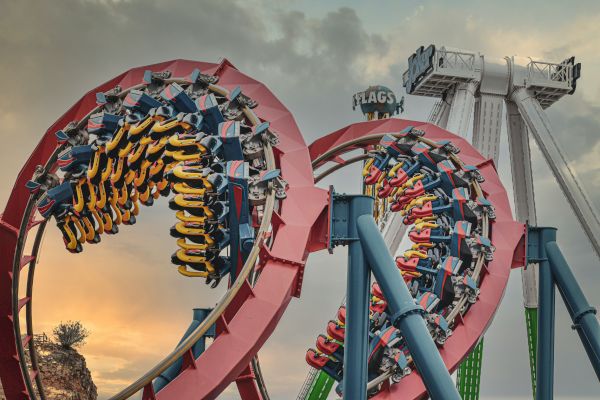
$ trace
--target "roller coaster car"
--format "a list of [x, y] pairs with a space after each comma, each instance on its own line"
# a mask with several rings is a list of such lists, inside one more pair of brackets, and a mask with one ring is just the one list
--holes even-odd
[[376, 314], [380, 315], [384, 315], [385, 311], [387, 307], [387, 303], [379, 286], [378, 283], [374, 282], [371, 289], [371, 294], [370, 311]]
[[[160, 160], [166, 152], [166, 146], [168, 143], [168, 137], [164, 137], [160, 139], [149, 144], [146, 149], [145, 155], [145, 159], [143, 160], [142, 167], [149, 167], [160, 161], [161, 164], [160, 169], [165, 168], [165, 160]], [[152, 174], [156, 175], [156, 171]]]
[[246, 133], [252, 131], [248, 126], [243, 125], [238, 121], [228, 121], [218, 124], [218, 137], [221, 139], [223, 147], [223, 157], [225, 161], [243, 160], [244, 156], [241, 143], [241, 136], [242, 129], [246, 130]]
[[376, 184], [376, 189], [377, 197], [380, 198], [385, 198], [389, 197], [394, 189], [389, 183], [387, 179], [384, 177], [383, 179]]
[[280, 200], [285, 199], [287, 195], [286, 193], [288, 186], [287, 182], [282, 179], [279, 168], [272, 170], [262, 171], [258, 174], [252, 175], [249, 180], [248, 198], [251, 206], [259, 206], [265, 204], [267, 191], [270, 185], [275, 189], [275, 197]]
[[123, 106], [132, 112], [139, 112], [143, 114], [148, 114], [151, 109], [161, 107], [162, 103], [140, 90], [134, 89], [129, 92], [123, 101]]
[[225, 121], [225, 120], [219, 108], [219, 104], [217, 99], [213, 93], [199, 97], [196, 101], [196, 105], [205, 119], [207, 126], [208, 131], [212, 133], [218, 132], [218, 128], [219, 124]]
[[389, 319], [388, 315], [385, 311], [385, 307], [388, 305], [384, 302], [379, 302], [384, 304], [383, 310], [374, 310], [370, 307], [369, 319], [370, 321], [370, 330], [377, 330], [383, 328], [387, 324]]
[[149, 114], [145, 115], [137, 112], [126, 115], [124, 120], [128, 127], [126, 139], [127, 142], [134, 144], [138, 143], [142, 141], [146, 144], [150, 141], [149, 134], [155, 122], [165, 118], [161, 116], [156, 116], [153, 108]]
[[61, 220], [57, 220], [57, 226], [61, 232], [63, 236], [63, 241], [67, 250], [72, 253], [80, 253], [83, 249], [81, 241], [78, 237], [77, 233], [79, 230], [77, 224], [81, 225], [78, 221], [72, 218], [72, 215], [67, 215]]
[[452, 304], [456, 296], [456, 291], [454, 277], [456, 277], [461, 269], [462, 261], [455, 257], [450, 256], [443, 259], [440, 264], [435, 281], [433, 291], [440, 300], [439, 308], [442, 309]]
[[447, 321], [442, 315], [431, 313], [427, 315], [426, 319], [431, 336], [438, 345], [443, 346], [448, 338], [448, 337], [452, 335], [452, 330], [451, 330]]
[[367, 161], [363, 170], [363, 175], [365, 176], [364, 181], [366, 185], [373, 185], [377, 183], [380, 179], [386, 167], [390, 160], [389, 155], [383, 154], [381, 152], [377, 153], [374, 153], [372, 158]]
[[397, 193], [395, 202], [393, 207], [397, 210], [404, 207], [414, 199], [427, 194], [428, 193], [440, 193], [436, 189], [440, 186], [441, 180], [438, 174], [431, 174], [416, 174], [403, 185], [401, 190]]
[[420, 163], [425, 166], [434, 170], [437, 169], [437, 164], [444, 161], [448, 160], [448, 156], [446, 151], [441, 151], [442, 148], [432, 149], [429, 146], [422, 143], [418, 143], [411, 148], [411, 152], [415, 155]]
[[214, 223], [210, 223], [206, 221], [199, 222], [193, 221], [180, 221], [171, 227], [170, 232], [172, 237], [181, 238], [186, 238], [195, 243], [201, 244], [214, 245], [215, 240], [211, 235], [219, 230], [219, 225]]
[[473, 224], [477, 224], [478, 217], [472, 207], [476, 203], [469, 201], [469, 194], [467, 188], [455, 188], [452, 193], [452, 199], [448, 200], [438, 197], [436, 200], [423, 202], [422, 206], [415, 206], [410, 208], [403, 220], [403, 224], [410, 224], [419, 219], [432, 218], [442, 213], [450, 213], [455, 220], [465, 220]]
[[[380, 330], [374, 334], [369, 344], [368, 369], [369, 380], [379, 376], [381, 372], [385, 372], [392, 368], [396, 369], [395, 358], [391, 364], [390, 359], [386, 360], [387, 356], [397, 353], [389, 350], [391, 350], [400, 344], [401, 338], [399, 330], [392, 326]], [[401, 370], [407, 367], [408, 363], [401, 366]], [[403, 362], [402, 358], [398, 356], [398, 361]]]
[[[85, 232], [85, 238], [86, 242], [94, 244], [98, 244], [101, 240], [100, 233], [95, 224], [94, 219], [89, 211], [85, 210], [79, 215], [80, 220]], [[103, 226], [101, 229], [103, 233]]]
[[346, 316], [346, 306], [341, 306], [338, 310], [336, 317], [337, 317], [338, 321], [339, 321], [343, 324], [345, 324]]
[[371, 290], [372, 295], [375, 296], [380, 299], [384, 299], [383, 293], [378, 283], [376, 282], [375, 281], [372, 285]]
[[417, 139], [424, 136], [425, 132], [421, 130], [417, 129], [416, 130], [413, 126], [409, 126], [404, 129], [397, 135], [396, 144], [395, 143], [396, 148], [400, 149], [403, 154], [411, 154], [411, 148], [417, 143]]
[[470, 200], [470, 195], [468, 189], [459, 187], [452, 191], [452, 213], [454, 220], [465, 220], [476, 226], [479, 218], [474, 207], [477, 204], [471, 201]]
[[[130, 171], [137, 172], [139, 171], [141, 167], [145, 160], [146, 151], [148, 146], [144, 144], [138, 144], [137, 146], [133, 147], [132, 151], [126, 156], [127, 161], [127, 165]], [[140, 185], [135, 185], [138, 186]]]
[[265, 157], [264, 156], [264, 142], [268, 142], [274, 146], [278, 144], [279, 140], [277, 135], [269, 130], [269, 122], [264, 122], [252, 128], [250, 133], [243, 135], [242, 142], [244, 157], [247, 160], [253, 160]]
[[462, 296], [462, 294], [467, 294], [467, 301], [472, 304], [476, 302], [479, 295], [480, 291], [475, 281], [468, 275], [463, 276], [459, 276], [455, 278], [455, 290], [458, 296]]
[[376, 301], [371, 301], [370, 306], [369, 308], [372, 313], [382, 315], [385, 311], [387, 307], [387, 303], [380, 299]]
[[311, 366], [316, 369], [321, 370], [338, 382], [342, 380], [343, 374], [343, 366], [341, 362], [337, 362], [331, 359], [325, 354], [319, 354], [315, 349], [309, 349], [306, 354], [306, 362]]
[[421, 306], [426, 312], [430, 313], [435, 311], [437, 307], [441, 300], [433, 293], [427, 291], [420, 293], [416, 300], [417, 304]]
[[493, 255], [495, 248], [489, 239], [477, 234], [467, 240], [467, 241], [472, 252], [474, 257], [478, 256], [480, 254], [484, 255], [485, 260], [489, 261], [493, 261]]
[[75, 178], [78, 178], [84, 175], [87, 175], [88, 167], [93, 154], [96, 149], [93, 145], [79, 145], [77, 146], [70, 147], [64, 150], [59, 154], [57, 162], [61, 170], [68, 173]]
[[118, 85], [112, 89], [104, 93], [100, 92], [96, 93], [96, 105], [101, 108], [109, 112], [118, 112], [122, 106], [122, 102], [119, 96], [121, 89]]
[[59, 144], [61, 145], [67, 143], [72, 146], [81, 145], [86, 145], [89, 141], [89, 135], [86, 129], [80, 128], [76, 122], [72, 121], [62, 130], [55, 132], [55, 135]]
[[25, 185], [31, 194], [35, 195], [41, 192], [45, 192], [49, 189], [59, 185], [60, 184], [60, 180], [57, 175], [53, 173], [49, 173], [45, 170], [43, 166], [37, 165], [31, 180], [27, 181]]
[[172, 254], [171, 258], [171, 262], [176, 265], [188, 266], [197, 271], [203, 272], [205, 271], [214, 279], [219, 279], [230, 272], [230, 263], [228, 258], [219, 256], [214, 253], [207, 252], [199, 250], [187, 250], [181, 249]]
[[89, 134], [93, 134], [102, 139], [103, 142], [110, 140], [115, 132], [119, 126], [119, 122], [122, 117], [121, 116], [105, 112], [101, 112], [91, 115], [89, 119], [88, 118], [87, 129]]
[[475, 212], [484, 213], [487, 215], [489, 219], [494, 220], [495, 220], [496, 216], [494, 207], [493, 206], [490, 201], [483, 197], [477, 197], [476, 202], [477, 207]]
[[449, 192], [458, 187], [469, 187], [471, 180], [476, 180], [477, 176], [481, 177], [478, 171], [475, 167], [466, 167], [471, 168], [467, 174], [464, 170], [459, 170], [450, 160], [446, 160], [438, 163], [437, 168], [441, 176], [442, 185], [443, 189]]
[[403, 153], [403, 149], [401, 147], [402, 142], [400, 141], [393, 135], [385, 134], [381, 139], [379, 143], [379, 147], [387, 154], [390, 159], [395, 159], [399, 157]]
[[449, 242], [451, 238], [446, 230], [442, 228], [437, 224], [430, 221], [426, 221], [414, 225], [409, 232], [409, 239], [413, 242], [417, 244], [438, 243], [442, 243]]
[[184, 151], [187, 155], [195, 152], [201, 151], [205, 152], [205, 149], [199, 146], [199, 141], [203, 138], [207, 136], [203, 133], [191, 132], [185, 132], [180, 134], [171, 136], [168, 139], [166, 146], [166, 150], [171, 151]]
[[[426, 193], [423, 195], [413, 199], [408, 203], [406, 204], [401, 212], [401, 215], [408, 215], [413, 214], [416, 224], [416, 220], [420, 220], [424, 217], [429, 217], [432, 215], [425, 214], [419, 209], [424, 207], [427, 203], [431, 202], [431, 207], [438, 207], [436, 210], [443, 206], [447, 205], [449, 201], [448, 197], [442, 192], [442, 193], [435, 192], [437, 193]], [[442, 210], [437, 212], [443, 212], [447, 209], [440, 209]]]
[[322, 353], [326, 354], [331, 357], [338, 361], [343, 362], [344, 350], [343, 346], [333, 340], [332, 340], [321, 334], [318, 337], [316, 343], [317, 350], [318, 350]]
[[185, 194], [177, 194], [174, 198], [170, 199], [169, 204], [170, 209], [178, 211], [186, 211], [190, 214], [199, 217], [206, 217], [208, 223], [223, 223], [229, 211], [229, 209], [226, 203], [221, 201], [217, 201], [210, 203], [205, 202], [205, 196], [201, 195]]
[[111, 140], [106, 143], [106, 152], [109, 158], [114, 159], [112, 160], [119, 158], [120, 154], [125, 151], [126, 147], [131, 144], [127, 139], [128, 135], [128, 131], [130, 128], [131, 117], [123, 119], [119, 120], [119, 127], [113, 136]]
[[165, 87], [160, 94], [163, 99], [167, 101], [178, 111], [184, 113], [194, 113], [198, 111], [196, 105], [192, 99], [191, 99], [180, 85], [176, 83], [172, 83]]
[[396, 257], [396, 264], [399, 269], [403, 271], [414, 272], [420, 272], [425, 270], [427, 271], [432, 270], [433, 266], [433, 260], [425, 253], [420, 251], [408, 250], [401, 256]]
[[[155, 110], [155, 117], [161, 117], [157, 119], [149, 133], [150, 139], [156, 140], [176, 134], [183, 133], [186, 129], [186, 124], [182, 122], [182, 115], [173, 116], [173, 108], [166, 106], [161, 106]], [[166, 118], [162, 120], [161, 118]]]
[[70, 182], [64, 182], [61, 184], [49, 189], [41, 195], [37, 203], [37, 208], [42, 216], [47, 219], [51, 216], [55, 216], [56, 220], [60, 219], [68, 212], [72, 209], [72, 199], [74, 194]]
[[171, 77], [171, 72], [167, 70], [168, 71], [161, 71], [157, 72], [149, 70], [144, 70], [143, 81], [146, 85], [147, 91], [152, 94], [156, 94], [161, 91], [164, 87], [166, 83], [165, 81]]
[[339, 342], [344, 342], [345, 332], [345, 326], [341, 325], [335, 321], [329, 321], [327, 327], [326, 331], [328, 336]]
[[222, 174], [218, 173], [217, 174], [213, 168], [202, 168], [194, 165], [180, 164], [165, 174], [166, 179], [173, 183], [182, 182], [193, 188], [206, 188], [209, 194], [221, 195], [227, 188], [227, 178]]
[[189, 83], [193, 86], [193, 90], [194, 92], [206, 90], [209, 86], [209, 85], [214, 84], [218, 82], [218, 76], [202, 74], [200, 70], [196, 68], [191, 72], [188, 76], [184, 77], [184, 80]]
[[451, 255], [462, 260], [462, 266], [459, 272], [460, 274], [465, 269], [470, 267], [472, 262], [473, 256], [472, 246], [470, 245], [471, 229], [472, 225], [466, 221], [457, 221], [453, 229], [450, 242], [450, 255]]
[[409, 178], [417, 172], [420, 167], [420, 163], [416, 161], [409, 157], [403, 157], [396, 162], [388, 172], [389, 183], [393, 187], [399, 187], [403, 185], [407, 182]]
[[247, 96], [243, 95], [240, 87], [238, 86], [228, 94], [228, 102], [224, 104], [223, 113], [226, 118], [230, 120], [238, 119], [242, 114], [244, 110], [244, 107], [254, 108], [259, 104]]
[[[188, 133], [186, 134], [174, 135], [169, 138], [166, 148], [170, 155], [174, 160], [187, 162], [192, 161], [198, 161], [215, 157], [220, 155], [222, 146], [220, 139], [213, 136], [207, 136], [202, 133]], [[205, 165], [210, 163], [204, 163]]]

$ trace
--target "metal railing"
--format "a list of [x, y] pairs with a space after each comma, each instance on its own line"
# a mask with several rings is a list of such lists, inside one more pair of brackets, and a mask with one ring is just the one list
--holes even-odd
[[534, 80], [547, 80], [557, 82], [562, 82], [570, 84], [573, 76], [573, 65], [564, 63], [553, 63], [531, 60], [527, 67], [529, 79]]
[[447, 50], [443, 48], [436, 51], [434, 58], [434, 68], [439, 69], [467, 70], [471, 71], [474, 69], [475, 61], [475, 54], [471, 53], [456, 51]]

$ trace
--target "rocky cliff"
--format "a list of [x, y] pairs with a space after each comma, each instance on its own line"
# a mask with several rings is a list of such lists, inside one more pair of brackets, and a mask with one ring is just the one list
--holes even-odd
[[[86, 364], [85, 358], [74, 349], [66, 349], [50, 341], [35, 340], [40, 372], [47, 400], [97, 400], [97, 390]], [[5, 400], [5, 397], [0, 383], [0, 400]]]

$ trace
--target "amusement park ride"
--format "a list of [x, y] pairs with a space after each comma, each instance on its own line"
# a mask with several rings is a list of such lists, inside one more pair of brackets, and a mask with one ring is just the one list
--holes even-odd
[[[522, 67], [509, 57], [497, 62], [479, 54], [433, 47], [419, 49], [411, 58], [403, 80], [408, 94], [440, 97], [429, 123], [392, 118], [403, 106], [388, 88], [373, 86], [353, 99], [366, 115], [368, 121], [352, 124], [306, 145], [290, 113], [265, 86], [240, 72], [227, 59], [217, 64], [179, 60], [131, 69], [88, 93], [49, 128], [20, 172], [0, 222], [0, 377], [8, 399], [46, 399], [33, 342], [32, 303], [34, 274], [46, 225], [55, 225], [62, 233], [66, 250], [74, 254], [137, 221], [140, 211], [166, 195], [176, 220], [170, 231], [178, 246], [170, 259], [182, 276], [202, 279], [212, 287], [227, 285], [227, 291], [213, 309], [194, 309], [193, 322], [174, 351], [111, 399], [214, 399], [234, 381], [243, 399], [269, 399], [257, 356], [293, 297], [300, 297], [308, 254], [340, 246], [348, 246], [347, 299], [305, 356], [312, 368], [299, 399], [325, 399], [337, 380], [336, 392], [345, 399], [473, 399], [478, 397], [481, 341], [501, 301], [512, 269], [522, 268], [530, 339], [535, 396], [539, 399], [553, 398], [554, 285], [558, 287], [596, 374], [600, 378], [600, 330], [594, 308], [588, 304], [558, 247], [554, 228], [535, 228], [535, 213], [527, 134], [531, 131], [597, 252], [599, 248], [598, 218], [555, 142], [543, 110], [565, 94], [573, 94], [580, 67], [571, 59], [557, 64], [534, 62]], [[503, 101], [506, 105], [513, 172], [517, 221], [513, 219], [507, 195], [496, 170]], [[315, 186], [320, 180], [343, 167], [363, 162], [363, 194], [347, 195]], [[473, 145], [464, 138], [474, 108]], [[399, 250], [405, 231], [411, 244], [406, 251]], [[20, 279], [26, 279], [25, 293], [20, 293]], [[459, 369], [456, 385], [449, 374]]]

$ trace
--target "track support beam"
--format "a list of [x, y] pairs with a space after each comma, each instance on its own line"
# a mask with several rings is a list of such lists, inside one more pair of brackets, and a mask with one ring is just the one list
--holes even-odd
[[536, 374], [536, 400], [553, 400], [554, 364], [555, 311], [555, 294], [553, 278], [546, 252], [545, 244], [556, 239], [556, 228], [539, 227], [541, 228], [530, 228], [528, 235], [528, 261], [539, 263], [539, 308]]
[[556, 242], [556, 228], [530, 227], [528, 231], [528, 262], [539, 264], [539, 309], [537, 355], [536, 399], [543, 400], [553, 399], [554, 351], [555, 309], [555, 286], [557, 286], [574, 324], [572, 328], [577, 330], [585, 350], [596, 374], [600, 380], [600, 326], [598, 320], [595, 316], [596, 310], [587, 301], [568, 264], [564, 258]]
[[370, 273], [357, 232], [357, 221], [361, 215], [371, 217], [374, 201], [372, 197], [360, 195], [354, 195], [350, 196], [333, 194], [333, 204], [331, 225], [336, 244], [348, 244], [348, 263], [346, 315], [346, 322], [344, 346], [344, 364], [343, 391], [345, 400], [366, 400], [367, 396], [368, 367], [369, 323]]
[[546, 249], [553, 278], [570, 315], [573, 322], [572, 328], [577, 331], [596, 374], [600, 381], [600, 326], [596, 314], [596, 309], [589, 304], [569, 266], [558, 246], [558, 244], [554, 241], [546, 243]]

